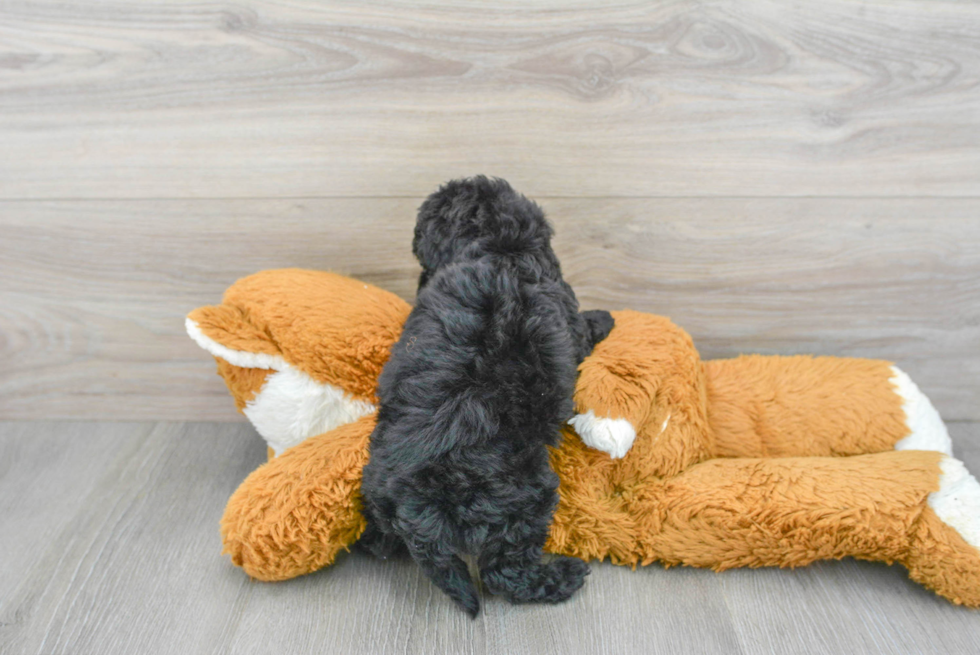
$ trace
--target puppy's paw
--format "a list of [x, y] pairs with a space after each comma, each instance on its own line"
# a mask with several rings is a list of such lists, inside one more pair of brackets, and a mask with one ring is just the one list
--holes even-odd
[[571, 557], [562, 557], [544, 565], [541, 600], [548, 602], [561, 602], [569, 598], [584, 585], [585, 578], [590, 572], [589, 566], [582, 560]]
[[513, 603], [557, 603], [567, 599], [583, 586], [585, 577], [589, 574], [589, 567], [585, 562], [577, 558], [560, 556], [547, 563], [537, 563], [523, 567], [504, 566], [493, 569], [486, 569], [481, 572], [486, 589], [491, 593], [501, 595]]
[[358, 549], [382, 560], [407, 556], [408, 552], [403, 540], [395, 535], [381, 532], [374, 524], [369, 522], [367, 527], [355, 545]]
[[595, 415], [592, 409], [585, 413], [574, 416], [569, 422], [586, 445], [590, 447], [608, 453], [612, 459], [622, 458], [628, 453], [634, 442], [636, 435], [634, 427], [625, 419], [600, 418]]

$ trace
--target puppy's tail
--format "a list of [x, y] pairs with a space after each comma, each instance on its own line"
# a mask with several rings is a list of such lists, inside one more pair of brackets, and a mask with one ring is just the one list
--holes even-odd
[[458, 606], [469, 614], [471, 618], [475, 618], [478, 614], [480, 606], [478, 591], [469, 573], [466, 563], [456, 555], [443, 547], [431, 546], [422, 550], [416, 547], [411, 549], [413, 557], [433, 583], [451, 598]]

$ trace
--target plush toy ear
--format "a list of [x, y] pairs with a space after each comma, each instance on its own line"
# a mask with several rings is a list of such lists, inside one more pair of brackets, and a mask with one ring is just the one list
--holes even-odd
[[185, 326], [189, 335], [203, 348], [213, 355], [217, 363], [219, 375], [224, 379], [239, 412], [245, 413], [246, 409], [262, 389], [277, 363], [282, 367], [282, 357], [275, 343], [264, 333], [249, 322], [237, 307], [221, 305], [201, 307], [191, 312], [186, 319]]
[[203, 348], [215, 356], [242, 368], [279, 369], [284, 367], [285, 362], [278, 346], [272, 339], [271, 335], [249, 321], [240, 307], [232, 305], [203, 306], [190, 312], [186, 318], [185, 325], [189, 335]]
[[219, 371], [239, 406], [277, 455], [306, 439], [375, 412], [377, 378], [410, 310], [409, 304], [389, 292], [342, 275], [296, 269], [264, 271], [239, 280], [226, 291], [222, 305], [199, 308], [188, 315], [185, 325], [190, 336], [218, 360]]
[[317, 382], [337, 386], [356, 399], [374, 402], [377, 379], [411, 309], [410, 305], [394, 294], [345, 276], [332, 273], [297, 269], [267, 270], [241, 279], [229, 287], [220, 306], [199, 308], [188, 316], [187, 325], [190, 336], [211, 353], [239, 367], [278, 370], [297, 369]]

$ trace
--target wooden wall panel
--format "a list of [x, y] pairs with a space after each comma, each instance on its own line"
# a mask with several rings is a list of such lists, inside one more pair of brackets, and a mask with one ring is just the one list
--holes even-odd
[[449, 177], [484, 172], [505, 176], [531, 194], [557, 196], [977, 196], [980, 167], [980, 4], [957, 2], [623, 2], [591, 3], [317, 2], [313, 1], [209, 3], [120, 0], [82, 3], [5, 1], [0, 9], [0, 198], [106, 198], [418, 196]]
[[[968, 199], [589, 199], [539, 198], [557, 228], [555, 247], [584, 307], [631, 308], [667, 315], [691, 332], [705, 357], [728, 357], [744, 352], [828, 354], [892, 359], [908, 371], [948, 419], [980, 419], [980, 224], [980, 202]], [[0, 418], [101, 417], [156, 419], [235, 419], [234, 410], [208, 356], [183, 335], [183, 316], [195, 306], [218, 302], [225, 287], [239, 277], [264, 268], [292, 266], [335, 270], [377, 284], [411, 300], [418, 269], [409, 251], [414, 215], [421, 198], [389, 199], [60, 201], [0, 202], [0, 358]]]

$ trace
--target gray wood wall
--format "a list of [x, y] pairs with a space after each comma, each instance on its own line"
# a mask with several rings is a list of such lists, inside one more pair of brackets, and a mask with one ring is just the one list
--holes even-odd
[[37, 1], [0, 3], [0, 418], [239, 420], [212, 363], [183, 333], [183, 314], [198, 305], [217, 302], [228, 283], [261, 268], [287, 266], [333, 269], [384, 286], [411, 300], [416, 269], [409, 250], [414, 212], [422, 198], [447, 178], [483, 172], [503, 176], [544, 205], [557, 229], [556, 250], [585, 307], [636, 308], [669, 316], [692, 333], [706, 357], [802, 352], [892, 359], [909, 372], [949, 420], [980, 420], [980, 4], [915, 0], [898, 3], [661, 2], [426, 2], [152, 2], [69, 3]]

